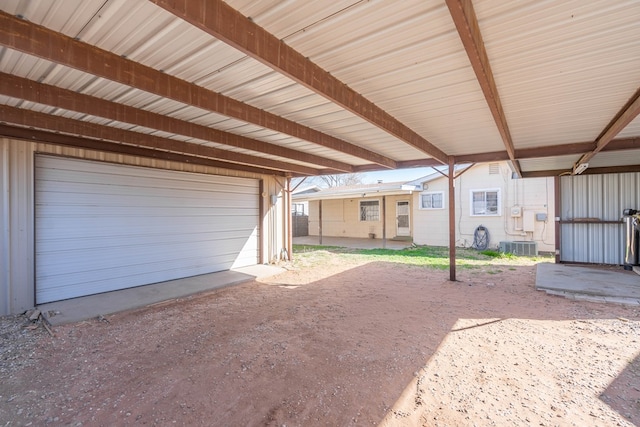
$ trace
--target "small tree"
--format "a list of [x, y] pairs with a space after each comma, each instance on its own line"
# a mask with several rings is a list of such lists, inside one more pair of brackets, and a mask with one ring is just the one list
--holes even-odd
[[363, 179], [363, 175], [360, 173], [353, 173], [351, 174], [323, 175], [316, 177], [315, 179], [319, 184], [321, 186], [329, 188], [336, 187], [354, 185], [362, 184]]

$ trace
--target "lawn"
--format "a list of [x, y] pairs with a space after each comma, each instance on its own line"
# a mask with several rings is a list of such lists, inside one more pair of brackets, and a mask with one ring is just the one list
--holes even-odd
[[[294, 257], [294, 263], [301, 266], [309, 266], [326, 261], [330, 258], [330, 254], [341, 254], [344, 258], [359, 262], [363, 261], [396, 263], [411, 266], [425, 267], [442, 270], [449, 268], [449, 251], [448, 247], [422, 246], [416, 246], [400, 250], [386, 249], [355, 249], [340, 247], [328, 246], [294, 245], [293, 249]], [[472, 249], [456, 248], [456, 264], [458, 268], [467, 269], [482, 268], [492, 266], [500, 266], [504, 267], [535, 264], [541, 262], [553, 262], [553, 257], [548, 255], [535, 257], [518, 256], [508, 253], [502, 253], [490, 250], [480, 251]]]

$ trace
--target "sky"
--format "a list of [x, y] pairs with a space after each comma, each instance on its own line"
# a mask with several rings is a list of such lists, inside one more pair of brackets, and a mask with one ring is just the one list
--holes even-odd
[[363, 183], [366, 184], [375, 183], [379, 180], [386, 182], [390, 182], [411, 181], [430, 174], [434, 172], [433, 168], [429, 167], [422, 167], [420, 168], [413, 168], [394, 170], [388, 170], [369, 172], [363, 173]]
[[[379, 179], [386, 183], [395, 182], [405, 182], [410, 181], [432, 174], [435, 170], [430, 167], [420, 167], [416, 168], [412, 168], [393, 170], [385, 170], [370, 172], [365, 172], [361, 173], [363, 184], [370, 184], [377, 183]], [[312, 184], [308, 184], [310, 180], [308, 178], [302, 186], [304, 187], [308, 185], [320, 185], [317, 181]], [[294, 186], [301, 180], [295, 178], [292, 182]]]

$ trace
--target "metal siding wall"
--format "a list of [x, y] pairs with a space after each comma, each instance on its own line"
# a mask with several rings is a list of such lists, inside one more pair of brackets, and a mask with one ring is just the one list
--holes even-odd
[[[621, 218], [623, 209], [628, 208], [640, 208], [640, 173], [627, 173], [621, 174], [571, 176], [561, 177], [561, 220], [569, 220], [583, 218], [596, 218], [603, 221], [617, 221]], [[597, 263], [620, 265], [623, 260], [623, 253], [622, 224], [599, 224], [561, 224], [561, 262], [572, 262]]]
[[41, 303], [230, 269], [257, 263], [258, 182], [251, 179], [187, 173], [47, 156], [36, 156], [36, 302]]
[[[0, 138], [0, 227], [2, 231], [0, 235], [0, 315], [16, 314], [33, 307], [35, 300], [34, 256], [35, 252], [34, 241], [33, 160], [35, 152], [133, 165], [138, 165], [171, 170], [180, 170], [197, 173], [260, 179], [264, 179], [265, 183], [275, 187], [274, 177], [239, 171], [151, 159], [144, 159], [132, 156], [59, 146], [50, 144]], [[266, 217], [267, 208], [265, 210], [263, 236], [257, 236], [266, 254], [271, 240], [280, 234], [283, 224], [277, 223], [277, 229], [273, 229]], [[261, 199], [264, 206], [268, 206], [267, 197]]]
[[0, 143], [1, 160], [0, 183], [2, 190], [0, 205], [0, 222], [3, 230], [2, 237], [0, 259], [0, 288], [3, 301], [0, 305], [0, 314], [18, 313], [34, 306], [33, 245], [34, 228], [33, 223], [33, 144], [13, 140], [2, 139]]

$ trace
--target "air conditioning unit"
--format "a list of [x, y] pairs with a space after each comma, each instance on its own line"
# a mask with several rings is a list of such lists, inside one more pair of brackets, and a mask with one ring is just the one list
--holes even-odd
[[500, 241], [499, 246], [500, 252], [507, 253], [511, 253], [515, 255], [522, 256], [537, 256], [537, 243], [529, 241]]

